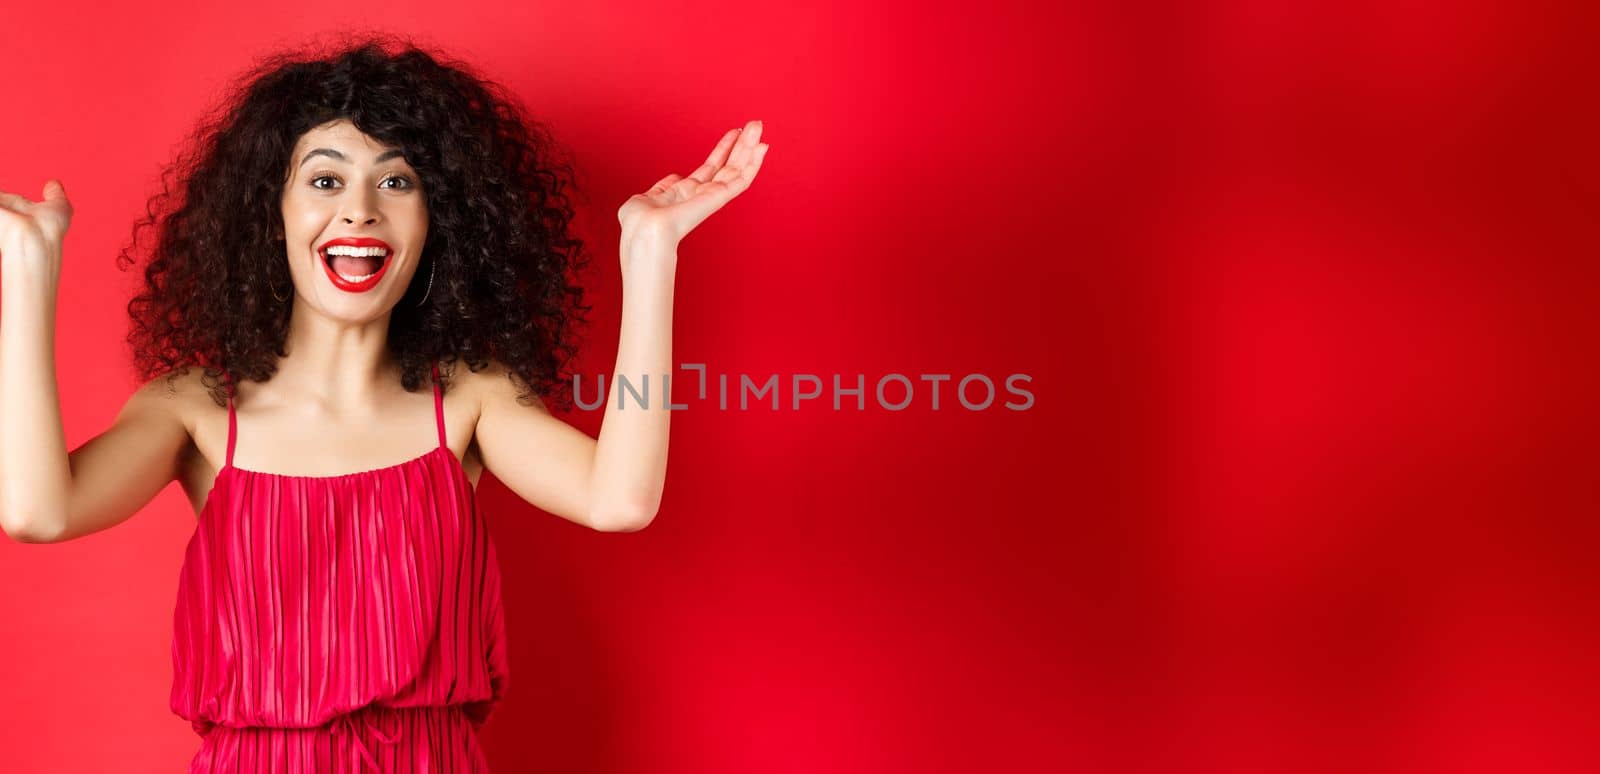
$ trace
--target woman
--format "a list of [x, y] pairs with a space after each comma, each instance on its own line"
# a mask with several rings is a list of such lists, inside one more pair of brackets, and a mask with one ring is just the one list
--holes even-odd
[[[326, 56], [280, 53], [248, 73], [176, 165], [119, 264], [134, 265], [141, 227], [155, 226], [129, 339], [146, 384], [132, 395], [110, 428], [68, 454], [55, 389], [53, 332], [62, 247], [73, 209], [59, 180], [47, 181], [41, 202], [0, 192], [0, 417], [0, 527], [20, 542], [63, 542], [109, 528], [131, 517], [176, 478], [198, 512], [174, 611], [172, 708], [203, 736], [190, 771], [485, 770], [474, 732], [506, 689], [508, 672], [496, 554], [477, 509], [475, 485], [485, 469], [540, 509], [602, 531], [638, 530], [653, 520], [665, 477], [669, 417], [666, 398], [622, 412], [614, 391], [597, 440], [553, 417], [538, 395], [561, 397], [582, 295], [571, 277], [584, 262], [581, 243], [569, 234], [571, 166], [554, 163], [548, 134], [501, 88], [461, 65], [406, 45], [375, 39]], [[670, 371], [670, 325], [677, 246], [687, 233], [752, 184], [766, 151], [759, 121], [727, 132], [690, 176], [669, 175], [618, 209], [624, 301], [616, 373], [633, 381]]]

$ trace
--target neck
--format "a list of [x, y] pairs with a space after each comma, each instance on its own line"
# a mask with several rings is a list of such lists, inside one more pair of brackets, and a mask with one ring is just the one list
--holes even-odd
[[272, 381], [284, 390], [302, 398], [311, 397], [334, 406], [373, 406], [380, 395], [392, 390], [397, 380], [398, 367], [387, 347], [387, 332], [391, 317], [388, 312], [373, 320], [358, 322], [336, 320], [308, 307], [297, 297], [293, 300], [285, 345], [286, 357], [279, 360], [278, 369]]

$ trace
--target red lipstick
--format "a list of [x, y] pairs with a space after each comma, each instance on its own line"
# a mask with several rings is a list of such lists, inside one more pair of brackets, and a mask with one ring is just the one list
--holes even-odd
[[[380, 282], [391, 262], [393, 251], [387, 243], [375, 238], [365, 237], [343, 237], [330, 240], [318, 246], [317, 251], [330, 282], [339, 289], [347, 292], [358, 293], [370, 290]], [[365, 247], [380, 248], [385, 252], [379, 259], [379, 266], [370, 276], [358, 281], [347, 280], [335, 271], [327, 253], [327, 248], [336, 246]]]

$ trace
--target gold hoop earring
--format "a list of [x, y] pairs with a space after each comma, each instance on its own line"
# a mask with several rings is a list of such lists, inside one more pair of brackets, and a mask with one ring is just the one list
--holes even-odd
[[[275, 287], [271, 289], [274, 297], [274, 298], [281, 303], [286, 302], [290, 299], [281, 297], [277, 294]], [[292, 291], [292, 284], [291, 289]]]
[[436, 263], [430, 263], [430, 277], [424, 295], [414, 306], [421, 307], [430, 293], [436, 264]]

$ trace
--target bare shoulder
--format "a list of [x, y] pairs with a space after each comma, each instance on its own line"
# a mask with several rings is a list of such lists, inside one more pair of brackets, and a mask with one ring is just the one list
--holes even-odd
[[192, 438], [196, 426], [209, 413], [225, 412], [226, 404], [213, 395], [211, 387], [204, 383], [204, 371], [200, 367], [192, 366], [159, 374], [138, 387], [129, 398], [123, 412], [153, 415], [167, 421], [181, 424]]
[[493, 362], [461, 380], [480, 402], [478, 420], [474, 429], [475, 449], [484, 469], [528, 504], [581, 525], [597, 529], [591, 485], [598, 441], [562, 418], [552, 415], [538, 391], [532, 390], [502, 362]]
[[[474, 373], [463, 363], [458, 363], [453, 377], [456, 382], [478, 407], [480, 416], [487, 410], [497, 407], [518, 406], [535, 410], [541, 413], [549, 413], [543, 401], [536, 392], [528, 391], [522, 381], [503, 363], [491, 358], [486, 367]], [[528, 393], [526, 397], [519, 398], [524, 392]]]

